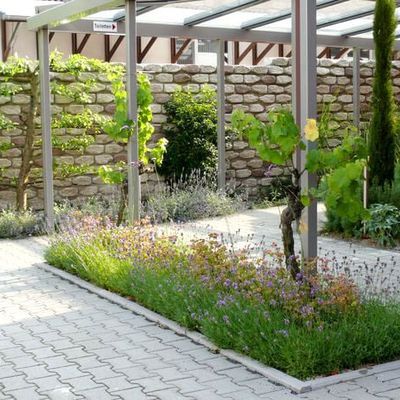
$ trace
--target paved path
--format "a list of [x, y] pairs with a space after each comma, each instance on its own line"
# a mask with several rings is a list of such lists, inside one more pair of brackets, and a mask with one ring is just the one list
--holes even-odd
[[[302, 399], [317, 400], [372, 400], [385, 399], [400, 400], [400, 369], [333, 386], [301, 396], [291, 394], [289, 390], [273, 384], [260, 375], [252, 373], [245, 368], [209, 351], [185, 338], [152, 323], [147, 320], [36, 267], [37, 263], [43, 261], [42, 255], [44, 244], [38, 239], [16, 241], [0, 241], [0, 399], [88, 399], [171, 400], [192, 399], [221, 400], [225, 399], [242, 400], [298, 400]], [[246, 214], [243, 219], [252, 218], [254, 226], [259, 227], [262, 222], [259, 217], [251, 217]]]

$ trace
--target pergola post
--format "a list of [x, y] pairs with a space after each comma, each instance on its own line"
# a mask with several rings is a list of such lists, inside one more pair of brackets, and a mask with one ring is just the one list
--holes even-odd
[[[303, 129], [308, 118], [317, 118], [316, 92], [316, 61], [317, 57], [316, 50], [317, 43], [316, 38], [316, 0], [292, 0], [292, 57], [293, 79], [293, 96], [292, 100], [293, 112], [297, 123]], [[306, 259], [312, 259], [316, 257], [318, 248], [317, 243], [317, 202], [313, 200], [312, 204], [303, 211], [302, 220], [302, 225], [306, 228], [301, 235], [302, 249], [302, 256]], [[299, 171], [303, 171], [305, 166], [307, 152], [315, 147], [317, 143], [313, 143], [303, 139], [306, 146], [306, 151], [297, 151], [295, 163]], [[316, 186], [316, 176], [304, 170], [301, 180], [302, 191], [307, 192], [312, 188]]]
[[130, 222], [136, 221], [140, 219], [140, 192], [139, 159], [138, 129], [137, 118], [137, 36], [136, 13], [136, 0], [126, 0], [126, 67], [128, 111], [128, 118], [135, 123], [134, 131], [128, 143], [128, 212]]
[[53, 182], [53, 158], [52, 151], [51, 128], [51, 115], [50, 92], [49, 56], [49, 35], [47, 26], [38, 30], [38, 45], [39, 59], [40, 81], [40, 96], [41, 118], [42, 142], [43, 171], [44, 191], [44, 200], [45, 220], [46, 228], [49, 233], [54, 230], [54, 205]]
[[217, 53], [217, 116], [218, 152], [218, 189], [224, 191], [226, 184], [226, 166], [225, 151], [226, 147], [225, 138], [225, 42], [221, 39], [217, 41], [218, 48]]
[[3, 60], [4, 50], [4, 44], [5, 40], [4, 36], [5, 32], [5, 21], [3, 20], [4, 16], [4, 13], [0, 12], [0, 62], [5, 61]]
[[[353, 124], [359, 131], [360, 127], [360, 48], [353, 48]], [[364, 180], [363, 185], [363, 204], [365, 208], [368, 208], [368, 170], [365, 166], [363, 173]]]
[[358, 129], [360, 124], [360, 48], [353, 48], [353, 123]]

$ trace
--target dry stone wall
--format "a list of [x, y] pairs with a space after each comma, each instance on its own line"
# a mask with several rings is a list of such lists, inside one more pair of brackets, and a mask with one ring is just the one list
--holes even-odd
[[[228, 122], [233, 109], [239, 107], [263, 120], [266, 118], [266, 112], [279, 106], [291, 106], [291, 64], [289, 58], [272, 59], [269, 66], [226, 66], [226, 112]], [[197, 93], [203, 85], [216, 86], [217, 81], [216, 68], [211, 66], [183, 65], [143, 65], [138, 67], [148, 75], [151, 81], [154, 102], [153, 107], [155, 130], [154, 140], [162, 135], [162, 125], [166, 120], [164, 105], [175, 90], [180, 86]], [[322, 104], [329, 104], [335, 119], [331, 123], [333, 128], [339, 129], [352, 120], [353, 103], [352, 96], [352, 70], [351, 61], [344, 59], [339, 60], [321, 59], [318, 63], [318, 102], [321, 110]], [[233, 140], [227, 143], [227, 178], [237, 186], [247, 187], [251, 195], [256, 195], [262, 187], [268, 186], [273, 177], [265, 175], [266, 166], [244, 140]], [[64, 111], [76, 114], [82, 113], [85, 106], [97, 113], [112, 114], [114, 110], [113, 99], [107, 77], [101, 74], [82, 73], [78, 78], [68, 74], [56, 73], [52, 78], [71, 85], [77, 79], [85, 81], [89, 78], [97, 80], [92, 90], [90, 104], [82, 105], [62, 96], [53, 96], [52, 113], [57, 114]], [[95, 136], [95, 143], [89, 146], [83, 154], [72, 151], [61, 152], [55, 149], [54, 154], [56, 162], [78, 165], [85, 164], [96, 167], [126, 159], [126, 148], [111, 141], [107, 135], [100, 133]], [[115, 189], [103, 183], [94, 173], [64, 179], [55, 179], [55, 200], [85, 198], [96, 195], [110, 195]], [[25, 140], [20, 130], [16, 129], [10, 132], [1, 131], [0, 142], [10, 142], [14, 144], [13, 148], [0, 154], [0, 167], [3, 179], [16, 177], [21, 163], [21, 149]], [[24, 92], [11, 96], [0, 96], [0, 112], [17, 122], [23, 121], [29, 104], [28, 87], [26, 82], [22, 82], [25, 86]], [[365, 62], [361, 68], [361, 109], [364, 119], [368, 121], [372, 88], [373, 62]], [[30, 207], [42, 208], [43, 189], [40, 183], [28, 190]], [[142, 175], [143, 194], [151, 192], [158, 183], [158, 177], [153, 173], [146, 173]], [[12, 189], [0, 186], [0, 208], [15, 203], [15, 194]], [[400, 63], [395, 62], [393, 66], [394, 89], [396, 96], [400, 98]], [[68, 138], [82, 134], [81, 129], [65, 129], [60, 132]], [[35, 166], [41, 166], [41, 159], [39, 151], [35, 159]], [[274, 174], [279, 174], [280, 170], [274, 169]]]

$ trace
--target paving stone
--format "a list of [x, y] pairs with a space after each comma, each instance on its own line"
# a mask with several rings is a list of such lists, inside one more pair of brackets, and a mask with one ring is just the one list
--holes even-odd
[[79, 392], [79, 391], [75, 393], [79, 394], [82, 394], [86, 400], [109, 400], [118, 399], [118, 397], [107, 392], [105, 388], [96, 388], [92, 389], [86, 390]]
[[37, 366], [28, 367], [24, 368], [20, 368], [18, 371], [26, 376], [28, 380], [32, 380], [53, 375], [54, 375], [54, 373], [48, 370], [43, 366], [39, 365]]
[[31, 388], [25, 388], [14, 390], [7, 392], [7, 394], [11, 396], [12, 399], [17, 400], [38, 400], [46, 398], [37, 393], [33, 387]]
[[114, 395], [118, 396], [124, 400], [156, 400], [157, 398], [155, 397], [146, 395], [141, 389], [142, 388], [134, 388], [130, 389], [113, 392]]
[[21, 389], [25, 388], [34, 387], [34, 385], [26, 380], [26, 377], [22, 375], [17, 375], [19, 376], [15, 376], [6, 378], [2, 378], [0, 384], [5, 392], [6, 391]]

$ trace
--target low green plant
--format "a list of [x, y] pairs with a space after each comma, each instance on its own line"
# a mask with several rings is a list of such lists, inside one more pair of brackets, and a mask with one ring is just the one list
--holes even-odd
[[176, 183], [150, 194], [144, 206], [144, 214], [149, 217], [152, 221], [156, 222], [177, 221], [181, 222], [214, 217], [232, 214], [246, 208], [246, 199], [238, 194], [219, 191], [214, 178], [209, 176], [202, 176], [201, 173], [192, 173], [190, 177], [185, 180]]
[[262, 259], [256, 259], [244, 251], [235, 252], [216, 239], [216, 235], [184, 244], [175, 237], [165, 237], [148, 224], [117, 228], [107, 217], [96, 218], [78, 215], [63, 234], [54, 238], [46, 254], [46, 259], [52, 264], [73, 273], [102, 287], [128, 297], [166, 316], [191, 329], [199, 330], [221, 347], [234, 349], [301, 379], [336, 373], [349, 368], [357, 368], [362, 365], [393, 360], [400, 356], [400, 308], [398, 303], [364, 298], [350, 278], [342, 274], [334, 275], [326, 258], [318, 260], [318, 274], [299, 274], [294, 281], [285, 267], [284, 254], [275, 247], [265, 251]]
[[30, 210], [23, 211], [19, 212], [18, 211], [10, 210], [5, 209], [0, 211], [0, 238], [18, 238], [22, 237], [39, 235], [43, 233], [43, 226], [44, 228], [42, 217], [41, 215]]
[[195, 171], [209, 175], [215, 171], [217, 163], [217, 118], [216, 95], [214, 90], [209, 87], [203, 87], [198, 94], [180, 89], [173, 93], [170, 100], [165, 105], [165, 109], [167, 117], [167, 124], [164, 125], [164, 134], [168, 141], [167, 150], [165, 157], [160, 169], [160, 173], [170, 182], [174, 182], [188, 178]]
[[400, 238], [400, 211], [397, 207], [387, 204], [375, 204], [370, 207], [370, 219], [365, 222], [365, 233], [373, 239], [380, 245], [385, 247], [388, 246], [392, 246], [396, 244], [396, 239]]

